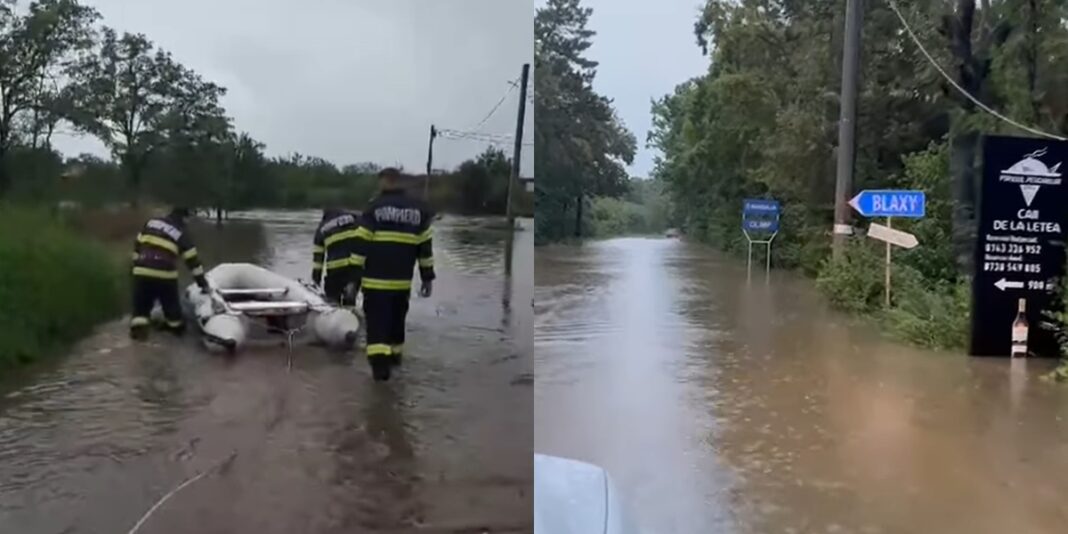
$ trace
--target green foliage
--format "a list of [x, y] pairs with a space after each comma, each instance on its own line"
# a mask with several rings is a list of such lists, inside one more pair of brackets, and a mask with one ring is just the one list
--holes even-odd
[[[91, 45], [92, 25], [99, 17], [96, 11], [73, 0], [35, 0], [22, 10], [14, 0], [1, 0], [0, 5], [0, 86], [3, 90], [0, 100], [0, 195], [5, 194], [11, 185], [6, 158], [9, 149], [29, 137], [35, 147], [42, 127], [53, 128], [57, 114], [40, 111], [55, 111], [62, 99], [53, 82], [62, 69], [63, 63]], [[26, 120], [28, 114], [33, 118]]]
[[839, 258], [828, 258], [820, 271], [816, 281], [818, 287], [834, 306], [851, 312], [868, 313], [876, 311], [883, 306], [885, 286], [884, 259], [880, 253], [883, 248], [858, 238], [851, 240]]
[[107, 249], [74, 233], [43, 213], [0, 206], [0, 227], [28, 229], [33, 231], [0, 233], [0, 368], [33, 361], [45, 354], [85, 335], [96, 325], [119, 314], [122, 309], [125, 283], [120, 269]]
[[904, 272], [894, 277], [894, 307], [885, 311], [885, 318], [883, 322], [896, 337], [922, 346], [940, 349], [959, 349], [966, 346], [970, 329], [971, 295], [971, 283], [965, 277], [955, 283], [940, 283], [931, 288], [915, 271], [903, 266], [899, 269]]
[[618, 196], [625, 193], [627, 177], [624, 166], [632, 162], [636, 148], [636, 140], [616, 116], [609, 99], [597, 94], [592, 87], [597, 63], [584, 56], [595, 33], [586, 26], [592, 10], [580, 6], [579, 0], [548, 0], [545, 6], [537, 9], [535, 19], [534, 104], [537, 111], [534, 131], [536, 180], [535, 204], [536, 218], [535, 232], [537, 242], [557, 240], [573, 234], [581, 234], [584, 227], [581, 214], [588, 196]]
[[589, 204], [589, 215], [588, 219], [590, 235], [600, 238], [624, 235], [660, 234], [676, 223], [673, 218], [671, 204], [663, 189], [663, 184], [656, 180], [633, 179], [628, 182], [628, 192], [623, 198], [605, 197], [594, 197]]
[[591, 203], [590, 218], [591, 232], [594, 237], [606, 237], [650, 233], [647, 210], [643, 206], [625, 200], [609, 197], [595, 197]]

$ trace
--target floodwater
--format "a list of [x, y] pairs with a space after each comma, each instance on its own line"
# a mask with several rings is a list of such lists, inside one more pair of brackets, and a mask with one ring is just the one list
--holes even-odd
[[808, 282], [789, 274], [754, 272], [748, 284], [744, 265], [696, 245], [665, 239], [621, 239], [573, 247], [538, 248], [535, 261], [535, 451], [593, 462], [607, 468], [644, 532], [669, 533], [1062, 533], [1068, 531], [1068, 387], [1038, 381], [1051, 362], [969, 358], [959, 354], [926, 352], [887, 341], [873, 326], [854, 323], [825, 307]]
[[[284, 347], [256, 347], [231, 360], [206, 354], [190, 335], [180, 341], [158, 333], [147, 345], [130, 343], [122, 320], [106, 325], [66, 356], [7, 385], [0, 398], [0, 533], [127, 533], [159, 499], [183, 482], [206, 472], [160, 506], [137, 531], [141, 533], [179, 533], [528, 532], [532, 530], [532, 431], [533, 244], [531, 220], [515, 235], [513, 276], [504, 277], [503, 260], [506, 243], [499, 221], [448, 218], [436, 223], [435, 250], [438, 277], [432, 299], [413, 298], [405, 364], [389, 383], [373, 383], [364, 356], [348, 357], [317, 348], [298, 347], [292, 371], [286, 372]], [[241, 219], [221, 228], [196, 228], [197, 244], [205, 261], [255, 261], [293, 277], [310, 276], [311, 236], [320, 215], [316, 212], [234, 214]]]

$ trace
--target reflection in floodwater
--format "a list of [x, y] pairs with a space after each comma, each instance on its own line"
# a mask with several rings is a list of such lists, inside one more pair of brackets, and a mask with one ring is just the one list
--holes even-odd
[[773, 272], [768, 285], [754, 267], [752, 284], [747, 284], [745, 264], [726, 259], [702, 247], [672, 240], [620, 239], [583, 246], [539, 248], [536, 258], [536, 319], [535, 451], [595, 462], [610, 470], [646, 532], [840, 532], [877, 533], [952, 532], [1063, 532], [1068, 520], [1068, 389], [1036, 380], [1050, 362], [975, 358], [913, 349], [885, 340], [876, 329], [829, 311], [804, 279]]
[[[190, 336], [180, 341], [160, 334], [144, 345], [129, 342], [123, 321], [107, 324], [68, 356], [7, 386], [0, 394], [0, 532], [20, 534], [126, 532], [164, 493], [237, 451], [229, 468], [198, 480], [159, 509], [139, 532], [187, 533], [194, 517], [197, 533], [336, 533], [427, 530], [437, 532], [527, 532], [531, 530], [532, 412], [531, 364], [533, 312], [521, 307], [506, 311], [503, 302], [524, 302], [532, 296], [533, 245], [531, 231], [516, 233], [513, 279], [503, 276], [504, 233], [493, 228], [497, 221], [447, 218], [434, 224], [438, 278], [433, 299], [413, 299], [409, 322], [409, 355], [394, 382], [374, 384], [361, 357], [346, 360], [316, 348], [298, 347], [292, 372], [286, 373], [283, 347], [258, 347], [231, 360], [207, 355]], [[310, 274], [312, 234], [320, 216], [318, 211], [237, 213], [225, 226], [197, 225], [193, 231], [204, 261], [254, 261], [289, 276], [305, 278]]]

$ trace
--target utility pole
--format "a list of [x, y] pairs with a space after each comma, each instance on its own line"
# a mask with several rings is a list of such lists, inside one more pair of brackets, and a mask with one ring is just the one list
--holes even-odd
[[851, 217], [848, 201], [852, 194], [855, 157], [856, 106], [859, 71], [860, 42], [862, 26], [862, 0], [847, 0], [843, 53], [842, 80], [840, 103], [839, 141], [838, 144], [832, 253], [837, 259], [842, 253], [848, 236], [852, 234]]
[[522, 147], [527, 87], [529, 75], [530, 64], [523, 64], [520, 84], [520, 91], [512, 168], [507, 189], [506, 210], [506, 214], [509, 227], [509, 231], [514, 231], [515, 225], [515, 219], [512, 207], [513, 185], [518, 181], [520, 170], [520, 159]]
[[435, 126], [431, 124], [428, 148], [428, 157], [426, 167], [426, 177], [424, 183], [424, 201], [429, 202], [429, 184], [431, 175], [433, 152], [433, 145], [437, 132]]

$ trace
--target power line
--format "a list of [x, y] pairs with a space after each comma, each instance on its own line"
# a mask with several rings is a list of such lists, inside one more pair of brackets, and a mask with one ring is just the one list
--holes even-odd
[[1068, 140], [1064, 137], [1033, 128], [1015, 121], [990, 108], [968, 92], [949, 76], [928, 52], [911, 28], [894, 0], [886, 0], [901, 22], [904, 28], [921, 52], [936, 70], [959, 92], [984, 111], [1001, 120], [1018, 128], [1036, 135], [1061, 141]]
[[478, 130], [490, 119], [516, 87], [517, 83], [515, 82], [510, 82], [510, 87], [488, 113], [472, 130]]

